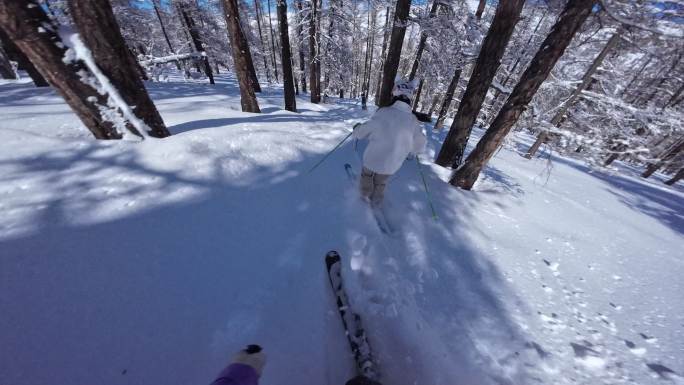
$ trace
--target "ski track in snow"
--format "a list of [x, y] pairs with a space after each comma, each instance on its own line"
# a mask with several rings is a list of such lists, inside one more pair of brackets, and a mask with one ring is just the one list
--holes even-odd
[[[151, 94], [174, 137], [140, 143], [94, 141], [60, 99], [49, 89], [35, 89], [24, 81], [0, 83], [0, 287], [0, 384], [24, 385], [46, 383], [208, 384], [235, 350], [248, 343], [262, 343], [269, 358], [261, 383], [342, 384], [354, 369], [326, 278], [323, 257], [330, 248], [340, 251], [353, 307], [363, 316], [385, 385], [490, 384], [641, 384], [682, 383], [684, 356], [683, 272], [684, 194], [681, 187], [665, 188], [656, 181], [636, 179], [626, 164], [618, 175], [590, 169], [575, 160], [554, 156], [550, 175], [545, 159], [525, 160], [518, 154], [533, 138], [518, 133], [509, 146], [497, 154], [471, 193], [451, 188], [445, 182], [450, 172], [424, 161], [423, 167], [440, 220], [433, 221], [415, 162], [407, 162], [390, 181], [387, 196], [388, 219], [398, 230], [394, 237], [383, 234], [345, 175], [343, 163], [351, 163], [358, 173], [361, 150], [349, 141], [312, 173], [307, 170], [349, 132], [353, 123], [369, 115], [351, 100], [319, 106], [298, 98], [299, 114], [281, 111], [282, 93], [278, 87], [266, 87], [259, 99], [263, 114], [241, 113], [235, 79], [221, 74], [217, 86], [177, 81], [149, 84]], [[428, 132], [432, 156], [445, 134]], [[471, 147], [483, 131], [475, 130]]]

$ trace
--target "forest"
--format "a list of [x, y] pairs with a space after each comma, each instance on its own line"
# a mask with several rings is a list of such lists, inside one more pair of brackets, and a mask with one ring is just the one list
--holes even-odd
[[[260, 383], [342, 384], [354, 375], [368, 375], [368, 384], [655, 384], [684, 382], [682, 291], [684, 215], [684, 1], [678, 0], [113, 0], [0, 0], [0, 315], [0, 357], [0, 384], [28, 385], [56, 379], [58, 383], [210, 383], [235, 350], [252, 343], [262, 345], [269, 361], [259, 365]], [[373, 172], [368, 154], [384, 139], [362, 133], [374, 124], [397, 134], [388, 151], [403, 151], [401, 125], [415, 127], [413, 149], [400, 152], [399, 171]], [[323, 258], [330, 249], [338, 253], [351, 305], [343, 304], [330, 265], [326, 279]], [[344, 316], [350, 306], [364, 318], [364, 328]], [[40, 366], [39, 350], [49, 343], [50, 364]], [[364, 181], [380, 191], [377, 198], [364, 192]], [[261, 354], [254, 344], [243, 354]]]

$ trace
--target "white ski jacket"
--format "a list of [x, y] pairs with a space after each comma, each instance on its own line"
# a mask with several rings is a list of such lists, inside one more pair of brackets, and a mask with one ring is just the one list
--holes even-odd
[[390, 175], [398, 171], [409, 153], [419, 154], [425, 150], [426, 138], [421, 129], [420, 123], [412, 112], [410, 105], [401, 101], [396, 101], [391, 106], [378, 109], [368, 121], [356, 127], [352, 136], [358, 139], [368, 138], [369, 143], [364, 153], [363, 160], [364, 167], [368, 168], [376, 173]]

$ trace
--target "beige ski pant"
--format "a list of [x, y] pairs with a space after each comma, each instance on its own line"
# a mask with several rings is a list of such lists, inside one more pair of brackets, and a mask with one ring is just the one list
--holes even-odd
[[388, 180], [391, 175], [381, 174], [376, 173], [369, 169], [363, 167], [360, 179], [360, 190], [361, 196], [369, 201], [374, 206], [379, 206], [382, 202], [384, 197], [384, 193]]

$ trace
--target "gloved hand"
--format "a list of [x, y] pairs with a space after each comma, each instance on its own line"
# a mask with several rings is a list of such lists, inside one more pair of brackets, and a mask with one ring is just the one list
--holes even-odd
[[258, 376], [261, 376], [262, 370], [265, 365], [266, 357], [262, 349], [259, 345], [253, 344], [247, 346], [247, 348], [240, 351], [234, 356], [233, 363], [237, 363], [251, 366], [257, 373]]

